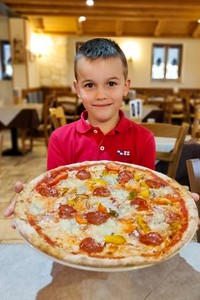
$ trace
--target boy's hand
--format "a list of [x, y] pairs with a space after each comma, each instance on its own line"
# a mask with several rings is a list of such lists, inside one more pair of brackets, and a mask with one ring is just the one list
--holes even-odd
[[[198, 194], [196, 193], [191, 193], [191, 195], [193, 198], [195, 202], [199, 201], [200, 198]], [[199, 220], [199, 226], [200, 224], [200, 218]]]
[[[12, 201], [7, 208], [4, 213], [5, 218], [6, 217], [10, 217], [14, 212], [14, 209], [17, 197], [15, 196]], [[20, 193], [23, 189], [24, 188], [24, 184], [21, 182], [17, 182], [15, 185], [14, 189], [16, 193]]]

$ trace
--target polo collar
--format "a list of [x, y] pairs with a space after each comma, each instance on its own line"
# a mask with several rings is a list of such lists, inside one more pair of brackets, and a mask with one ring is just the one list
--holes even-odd
[[[123, 111], [120, 110], [119, 113], [120, 119], [116, 126], [107, 134], [113, 134], [116, 132], [123, 132], [131, 127], [131, 123], [133, 123], [125, 117]], [[76, 130], [80, 133], [84, 133], [89, 132], [89, 131], [94, 129], [95, 128], [86, 121], [88, 116], [88, 115], [87, 111], [84, 111], [83, 113], [82, 111], [81, 118], [77, 121], [76, 126]]]

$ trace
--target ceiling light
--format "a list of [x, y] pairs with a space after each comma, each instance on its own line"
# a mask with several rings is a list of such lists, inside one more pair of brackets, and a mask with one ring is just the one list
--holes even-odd
[[92, 0], [86, 0], [86, 5], [91, 6], [95, 5], [94, 4], [94, 1]]
[[78, 22], [82, 22], [86, 21], [86, 17], [85, 16], [81, 16], [78, 18]]
[[200, 19], [198, 19], [197, 22], [200, 23]]

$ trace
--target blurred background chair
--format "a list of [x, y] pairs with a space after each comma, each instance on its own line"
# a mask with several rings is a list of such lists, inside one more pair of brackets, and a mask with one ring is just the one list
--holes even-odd
[[189, 104], [188, 99], [184, 98], [181, 98], [177, 96], [167, 96], [164, 101], [163, 105], [164, 115], [164, 119], [166, 123], [176, 124], [180, 124], [183, 122], [187, 122], [189, 118]]
[[157, 149], [156, 152], [156, 159], [160, 162], [167, 162], [168, 164], [166, 175], [172, 178], [175, 178], [181, 153], [183, 148], [184, 141], [188, 132], [189, 128], [189, 124], [185, 123], [182, 123], [182, 125], [177, 125], [162, 123], [141, 123], [141, 125], [153, 132], [156, 140], [156, 137], [162, 137], [166, 139], [169, 138], [174, 138], [174, 144], [170, 152], [168, 149], [162, 151], [162, 152]]
[[191, 133], [192, 139], [196, 140], [197, 142], [200, 138], [200, 105], [196, 105], [194, 108], [194, 112], [193, 121], [191, 125]]
[[46, 95], [44, 101], [42, 108], [42, 115], [39, 126], [34, 130], [35, 131], [30, 132], [26, 129], [21, 129], [21, 135], [20, 133], [21, 139], [22, 150], [23, 154], [27, 149], [26, 142], [28, 139], [30, 144], [29, 148], [31, 151], [33, 147], [33, 143], [34, 139], [42, 138], [44, 141], [46, 146], [48, 146], [48, 143], [50, 135], [52, 131], [52, 130], [49, 118], [49, 108], [57, 105], [55, 93], [51, 93], [53, 94]]
[[55, 108], [50, 108], [49, 111], [50, 111], [50, 115], [49, 117], [53, 127], [55, 129], [59, 127], [63, 126], [67, 124], [66, 118], [63, 107], [61, 106], [59, 106]]
[[[200, 159], [198, 158], [194, 159], [190, 159], [186, 161], [187, 168], [189, 180], [190, 186], [190, 191], [196, 193], [200, 195]], [[200, 244], [200, 229], [198, 229], [197, 232], [196, 237], [197, 235], [197, 242], [199, 242]], [[195, 204], [197, 204], [198, 212], [200, 216], [200, 201], [199, 201]]]
[[67, 120], [67, 122], [74, 121], [80, 118], [80, 116], [78, 113], [78, 108], [80, 104], [80, 101], [77, 95], [77, 94], [72, 93], [65, 96], [61, 96], [57, 97], [57, 104], [58, 106], [62, 106], [64, 110], [65, 115]]

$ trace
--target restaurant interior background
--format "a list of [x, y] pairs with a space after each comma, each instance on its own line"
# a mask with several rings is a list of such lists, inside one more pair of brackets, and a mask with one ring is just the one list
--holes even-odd
[[[166, 1], [157, 1], [152, 1], [154, 5], [145, 0], [140, 3], [143, 10], [140, 9], [140, 15], [137, 11], [139, 8], [130, 1], [124, 1], [124, 7], [130, 11], [131, 5], [136, 12], [133, 21], [139, 21], [137, 14], [144, 17], [143, 23], [135, 34], [133, 30], [134, 26], [131, 22], [131, 18], [124, 17], [124, 21], [119, 15], [120, 7], [123, 12], [122, 6], [119, 6], [119, 1], [116, 2], [117, 12], [108, 9], [104, 18], [100, 19], [100, 13], [92, 16], [90, 13], [93, 8], [87, 7], [83, 1], [78, 1], [75, 7], [82, 2], [80, 11], [86, 12], [90, 10], [88, 19], [80, 25], [77, 20], [77, 31], [69, 31], [78, 17], [76, 9], [73, 16], [73, 5], [70, 1], [66, 1], [66, 11], [62, 14], [58, 9], [59, 5], [49, 11], [49, 17], [47, 12], [43, 15], [37, 15], [37, 10], [35, 7], [35, 15], [28, 18], [23, 17], [27, 8], [22, 9], [27, 5], [17, 5], [16, 1], [4, 1], [8, 6], [12, 4], [17, 6], [15, 12], [21, 12], [22, 17], [9, 17], [4, 15], [0, 15], [0, 40], [9, 42], [11, 46], [11, 52], [13, 56], [14, 44], [16, 41], [21, 42], [22, 59], [17, 61], [12, 61], [13, 76], [11, 80], [0, 80], [0, 99], [7, 102], [13, 102], [13, 90], [17, 90], [20, 93], [22, 89], [44, 86], [54, 87], [55, 86], [71, 86], [74, 78], [73, 67], [73, 60], [77, 43], [81, 43], [94, 36], [107, 36], [115, 40], [123, 49], [127, 55], [129, 68], [129, 77], [132, 83], [131, 88], [170, 88], [174, 90], [183, 89], [199, 89], [200, 85], [200, 35], [199, 24], [197, 21], [198, 11], [200, 16], [200, 1], [193, 1], [188, 4], [188, 1]], [[154, 43], [170, 45], [177, 44], [182, 45], [182, 59], [181, 76], [175, 80], [152, 80], [151, 75], [152, 51], [152, 47]], [[43, 29], [39, 30], [36, 24], [36, 20], [43, 21]], [[161, 14], [165, 19], [159, 21], [156, 17], [161, 18], [157, 11], [160, 8], [162, 12]], [[68, 4], [70, 4], [69, 14], [71, 14], [70, 19], [66, 22]], [[112, 23], [107, 23], [110, 14], [110, 21], [115, 22], [115, 29], [110, 28]], [[149, 20], [144, 21], [149, 10], [148, 19], [152, 16], [153, 24]], [[105, 1], [99, 1], [93, 6], [103, 5]], [[60, 30], [61, 22], [66, 31]], [[40, 4], [36, 3], [39, 10], [40, 5], [44, 5], [42, 0]], [[151, 33], [147, 32], [147, 27], [153, 29]], [[185, 20], [190, 23], [186, 25], [181, 25]], [[90, 24], [90, 30], [87, 30], [87, 23]], [[91, 21], [93, 24], [93, 33], [91, 30]], [[48, 1], [49, 5], [53, 5], [52, 1]], [[164, 29], [168, 28], [168, 33], [165, 33]], [[168, 4], [168, 10], [163, 6]], [[141, 28], [144, 25], [145, 33]], [[180, 10], [182, 15], [177, 15]], [[85, 10], [81, 8], [85, 5]], [[174, 12], [170, 11], [170, 6]], [[155, 10], [155, 15], [151, 12]], [[129, 54], [126, 53], [128, 47]], [[59, 4], [64, 3], [61, 0]], [[52, 16], [52, 22], [50, 27], [50, 24]], [[96, 22], [100, 20], [101, 24]], [[110, 2], [108, 6], [112, 6]], [[166, 11], [166, 15], [162, 14]], [[180, 27], [183, 26], [184, 30]]]

